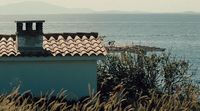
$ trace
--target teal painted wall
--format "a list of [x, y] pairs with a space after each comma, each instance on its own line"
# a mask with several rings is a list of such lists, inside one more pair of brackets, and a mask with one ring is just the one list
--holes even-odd
[[88, 84], [90, 84], [93, 89], [96, 90], [97, 86], [97, 75], [96, 60], [48, 60], [42, 61], [42, 59], [40, 60], [34, 59], [34, 61], [28, 61], [28, 58], [26, 61], [14, 59], [17, 61], [8, 60], [10, 61], [5, 61], [5, 58], [4, 61], [0, 61], [0, 92], [7, 92], [9, 91], [20, 82], [21, 88], [20, 86], [20, 91], [25, 91], [30, 90], [32, 91], [34, 95], [39, 96], [41, 92], [45, 93], [52, 90], [59, 91], [62, 89], [68, 90], [70, 97], [77, 98], [84, 96], [88, 96]]

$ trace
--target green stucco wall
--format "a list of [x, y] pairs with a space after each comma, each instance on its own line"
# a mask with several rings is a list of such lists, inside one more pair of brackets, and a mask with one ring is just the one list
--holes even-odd
[[78, 97], [87, 96], [88, 94], [88, 84], [90, 84], [93, 89], [96, 90], [97, 84], [97, 75], [96, 60], [70, 60], [68, 59], [64, 60], [52, 59], [50, 58], [49, 60], [37, 59], [37, 58], [33, 60], [26, 58], [26, 60], [20, 59], [22, 60], [12, 59], [14, 60], [8, 59], [9, 60], [2, 59], [3, 61], [0, 60], [0, 92], [6, 92], [10, 91], [13, 87], [20, 83], [20, 91], [32, 90], [30, 91], [32, 91], [34, 95], [40, 95], [40, 92], [45, 93], [52, 90], [59, 91], [63, 89], [67, 90], [71, 97], [80, 98]]

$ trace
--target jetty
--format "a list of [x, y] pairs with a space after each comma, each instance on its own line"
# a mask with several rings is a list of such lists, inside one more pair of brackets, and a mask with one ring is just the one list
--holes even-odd
[[155, 47], [146, 46], [138, 45], [128, 45], [124, 46], [120, 45], [116, 45], [112, 43], [107, 43], [109, 44], [105, 45], [106, 50], [107, 48], [108, 53], [121, 52], [127, 52], [134, 53], [138, 54], [136, 53], [141, 53], [141, 52], [146, 54], [148, 52], [163, 52], [167, 49], [163, 48]]

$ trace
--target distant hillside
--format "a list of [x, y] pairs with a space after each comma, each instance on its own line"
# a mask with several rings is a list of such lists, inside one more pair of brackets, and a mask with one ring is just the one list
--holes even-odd
[[110, 10], [106, 11], [100, 11], [96, 13], [103, 14], [137, 14], [141, 13], [142, 14], [147, 13], [149, 12], [137, 11], [127, 11], [113, 10]]
[[50, 4], [43, 2], [37, 2], [30, 1], [26, 2], [23, 2], [10, 4], [2, 6], [0, 6], [0, 14], [9, 15], [16, 14], [14, 15], [23, 14], [55, 14], [72, 13], [93, 13], [94, 11], [90, 9], [78, 9], [66, 8]]
[[[30, 14], [28, 15], [41, 14], [75, 14], [92, 14], [90, 13], [97, 14], [146, 14], [150, 12], [136, 11], [125, 11], [115, 10], [99, 11], [95, 11], [91, 9], [83, 8], [67, 8], [55, 5], [49, 4], [44, 2], [34, 1], [28, 1], [24, 2], [16, 3], [0, 6], [0, 15], [25, 15]], [[185, 11], [187, 12], [180, 12], [178, 13], [189, 14], [200, 14], [195, 12], [189, 11]], [[151, 13], [152, 15], [152, 12]]]

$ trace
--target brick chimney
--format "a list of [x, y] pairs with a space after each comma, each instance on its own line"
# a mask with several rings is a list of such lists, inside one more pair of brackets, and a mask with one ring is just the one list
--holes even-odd
[[16, 32], [18, 44], [18, 49], [21, 53], [34, 52], [39, 52], [43, 50], [42, 44], [43, 42], [43, 23], [46, 21], [42, 20], [38, 21], [40, 20], [36, 21], [15, 21], [16, 23], [16, 28], [17, 26]]

